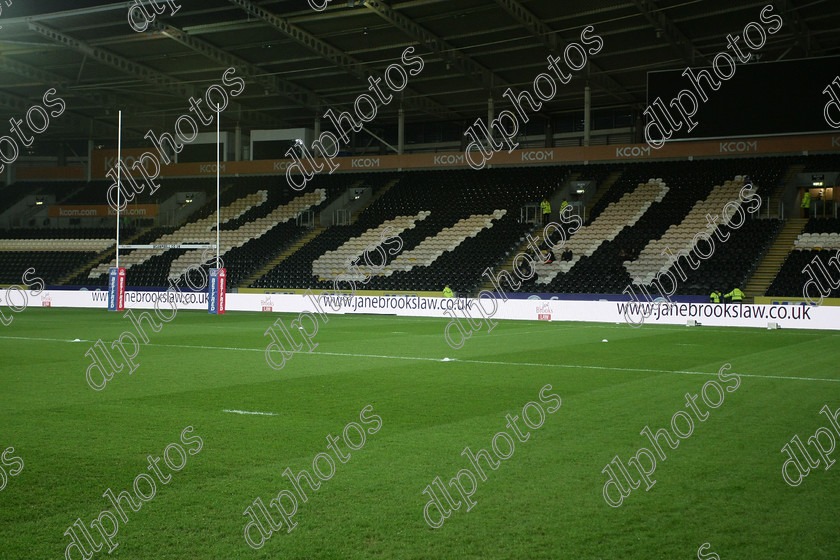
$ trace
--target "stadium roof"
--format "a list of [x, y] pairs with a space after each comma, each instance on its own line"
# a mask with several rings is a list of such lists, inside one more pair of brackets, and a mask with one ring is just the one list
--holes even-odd
[[[237, 122], [245, 129], [312, 126], [315, 116], [331, 107], [337, 112], [351, 109], [356, 96], [366, 92], [370, 73], [380, 74], [411, 45], [426, 63], [422, 74], [410, 78], [402, 100], [406, 121], [468, 123], [487, 115], [488, 98], [494, 98], [497, 112], [510, 105], [500, 94], [509, 87], [519, 91], [530, 88], [536, 75], [547, 70], [549, 53], [563, 55], [564, 45], [580, 40], [581, 29], [591, 24], [606, 46], [589, 60], [589, 78], [580, 71], [540, 112], [544, 116], [582, 110], [585, 79], [590, 82], [593, 108], [627, 107], [638, 111], [646, 102], [646, 72], [708, 65], [716, 53], [726, 49], [726, 34], [740, 34], [748, 22], [759, 22], [762, 9], [770, 3], [785, 20], [781, 31], [770, 36], [758, 55], [763, 62], [840, 53], [840, 5], [834, 0], [684, 0], [333, 0], [319, 13], [302, 0], [180, 0], [181, 7], [173, 16], [169, 6], [144, 33], [130, 27], [127, 14], [133, 2], [93, 0], [14, 0], [10, 6], [3, 2], [0, 27], [0, 119], [21, 118], [28, 107], [38, 102], [47, 88], [54, 87], [67, 104], [67, 114], [51, 125], [45, 135], [56, 138], [113, 138], [117, 109], [123, 109], [127, 135], [141, 136], [146, 129], [171, 130], [175, 119], [188, 111], [191, 92], [201, 95], [232, 65], [246, 80], [246, 89], [224, 113], [221, 127], [231, 130]], [[394, 124], [399, 101], [382, 108], [372, 127]]]

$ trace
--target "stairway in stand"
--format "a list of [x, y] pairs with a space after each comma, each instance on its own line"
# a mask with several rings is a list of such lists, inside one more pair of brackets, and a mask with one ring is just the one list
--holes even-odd
[[[502, 270], [507, 271], [516, 282], [521, 281], [513, 271], [513, 262], [516, 256], [521, 253], [527, 253], [533, 260], [534, 256], [533, 250], [528, 252], [529, 243], [526, 239], [517, 249], [513, 251], [500, 267], [493, 271], [495, 278]], [[484, 281], [478, 291], [485, 290], [492, 292], [496, 289], [494, 284], [483, 274]], [[540, 232], [542, 226], [535, 224], [533, 229], [527, 233], [536, 239]], [[511, 290], [507, 284], [504, 284], [503, 289]]]
[[793, 250], [795, 241], [798, 235], [802, 233], [808, 220], [796, 218], [787, 220], [783, 229], [748, 282], [744, 290], [749, 301], [758, 296], [764, 296], [767, 290], [779, 272], [789, 254]]
[[246, 287], [250, 287], [252, 283], [272, 269], [319, 235], [328, 229], [324, 227], [314, 228], [298, 239], [289, 247], [274, 258], [255, 273], [241, 282], [240, 285]]
[[399, 182], [399, 179], [393, 179], [387, 184], [372, 196], [368, 203], [356, 210], [352, 215], [350, 219], [350, 224], [355, 223], [361, 213], [368, 208], [377, 200], [383, 196], [391, 188]]
[[[64, 285], [76, 276], [92, 269], [106, 258], [110, 259], [116, 256], [116, 244], [111, 248], [99, 253], [90, 261], [79, 267], [58, 280], [57, 285]], [[129, 245], [142, 236], [152, 228], [144, 228], [128, 239], [121, 239], [120, 245]]]
[[594, 207], [603, 196], [621, 176], [623, 172], [612, 172], [604, 181], [601, 185], [599, 185], [595, 194], [586, 206], [586, 216], [588, 220], [590, 216], [592, 208]]
[[[777, 186], [770, 198], [772, 206], [769, 210], [770, 217], [776, 218], [780, 218], [779, 213], [779, 205], [778, 203], [782, 198], [787, 187], [798, 173], [800, 173], [805, 169], [805, 165], [798, 164], [789, 166], [786, 174]], [[762, 215], [766, 215], [767, 209], [761, 207]]]

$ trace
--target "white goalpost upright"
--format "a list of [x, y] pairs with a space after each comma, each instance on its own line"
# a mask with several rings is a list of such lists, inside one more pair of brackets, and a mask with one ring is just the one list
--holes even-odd
[[119, 227], [120, 223], [121, 188], [121, 175], [122, 171], [121, 148], [122, 111], [119, 109], [118, 116], [118, 137], [117, 172], [117, 203], [116, 234], [116, 268], [119, 268], [120, 231]]
[[120, 244], [121, 193], [121, 176], [123, 172], [123, 164], [121, 156], [122, 124], [122, 110], [118, 111], [117, 185], [116, 232], [115, 231], [116, 247], [115, 267], [109, 268], [109, 284], [108, 309], [112, 311], [124, 311], [124, 298], [126, 286], [126, 269], [120, 267], [120, 250], [145, 249], [216, 249], [215, 268], [211, 269], [208, 279], [208, 292], [216, 291], [215, 302], [210, 300], [212, 294], [208, 293], [208, 312], [213, 313], [224, 313], [224, 297], [226, 270], [219, 268], [220, 258], [220, 186], [219, 160], [220, 132], [217, 118], [217, 143], [216, 206], [216, 243], [196, 244], [192, 243], [154, 244]]
[[121, 200], [121, 180], [122, 168], [121, 153], [122, 111], [120, 110], [118, 114], [117, 185], [116, 232], [116, 267], [109, 268], [108, 287], [108, 311], [120, 311], [124, 310], [125, 280], [125, 269], [119, 267]]
[[216, 156], [216, 212], [217, 216], [216, 237], [216, 258], [214, 268], [210, 269], [208, 277], [208, 312], [212, 314], [225, 314], [226, 278], [226, 268], [221, 268], [220, 251], [220, 162], [221, 158], [220, 151], [221, 147], [220, 138], [220, 105], [217, 103], [216, 133], [217, 131]]
[[217, 117], [216, 121], [217, 127], [217, 143], [216, 182], [216, 198], [217, 202], [216, 206], [217, 214], [217, 221], [216, 254], [216, 268], [220, 268], [220, 256], [219, 252], [220, 242], [220, 165], [220, 107], [217, 103]]

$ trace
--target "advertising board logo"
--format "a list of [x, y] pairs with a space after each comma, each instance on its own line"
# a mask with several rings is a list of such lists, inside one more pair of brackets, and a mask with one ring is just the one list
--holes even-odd
[[380, 158], [355, 158], [351, 160], [351, 168], [376, 168], [380, 167]]
[[758, 148], [757, 141], [732, 141], [730, 142], [720, 142], [720, 153], [736, 153], [757, 152]]
[[[123, 166], [123, 170], [129, 169], [133, 167], [138, 161], [136, 157], [129, 155], [122, 157]], [[104, 159], [104, 170], [106, 171], [116, 167], [118, 161], [116, 156], [107, 157], [107, 155]]]
[[552, 311], [551, 307], [549, 303], [545, 303], [536, 307], [536, 311], [538, 320], [545, 321], [551, 321]]
[[616, 148], [616, 157], [632, 158], [635, 157], [649, 157], [651, 154], [651, 147], [649, 146], [639, 147], [641, 146], [625, 146], [627, 147]]
[[554, 152], [550, 150], [544, 150], [542, 151], [523, 151], [521, 157], [521, 161], [554, 161]]
[[435, 155], [433, 159], [434, 165], [463, 165], [465, 162], [465, 156], [462, 154], [457, 155], [453, 154], [445, 154], [441, 155]]

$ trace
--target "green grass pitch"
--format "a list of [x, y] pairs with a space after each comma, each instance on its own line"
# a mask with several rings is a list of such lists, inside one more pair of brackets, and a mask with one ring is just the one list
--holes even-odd
[[[279, 372], [266, 366], [264, 332], [279, 315], [231, 312], [222, 317], [183, 310], [141, 347], [134, 374], [118, 373], [100, 393], [85, 384], [86, 352], [95, 339], [112, 340], [131, 325], [121, 314], [95, 310], [30, 308], [0, 330], [0, 451], [12, 445], [26, 466], [0, 490], [0, 559], [63, 558], [69, 539], [62, 534], [78, 518], [88, 524], [111, 505], [101, 494], [131, 490], [134, 477], [147, 471], [147, 455], [159, 456], [190, 425], [204, 445], [165, 485], [157, 484], [157, 495], [119, 526], [113, 558], [142, 559], [394, 558], [399, 559], [689, 559], [706, 542], [721, 559], [837, 558], [839, 468], [816, 467], [796, 489], [783, 482], [781, 447], [798, 433], [803, 442], [828, 421], [819, 408], [840, 409], [839, 332], [724, 328], [503, 321], [491, 332], [476, 332], [461, 350], [452, 350], [442, 338], [446, 320], [366, 316], [333, 316], [319, 330], [315, 352], [295, 354]], [[617, 454], [625, 462], [649, 442], [639, 431], [669, 427], [672, 415], [728, 362], [742, 384], [704, 421], [657, 465], [651, 490], [635, 489], [618, 509], [608, 506], [602, 496], [605, 466]], [[489, 449], [493, 434], [506, 429], [505, 414], [518, 414], [549, 383], [563, 403], [510, 457], [478, 483], [471, 512], [460, 506], [438, 530], [424, 523], [422, 490], [438, 475], [446, 482], [471, 464], [461, 450]], [[294, 490], [281, 471], [311, 469], [312, 458], [326, 450], [326, 434], [338, 435], [369, 404], [383, 425], [346, 463], [336, 462], [336, 474], [299, 505], [292, 533], [281, 528], [257, 551], [244, 542], [245, 510], [259, 496], [267, 506], [280, 490]], [[223, 410], [259, 411], [276, 415], [240, 415]], [[105, 547], [94, 558], [109, 557]]]

